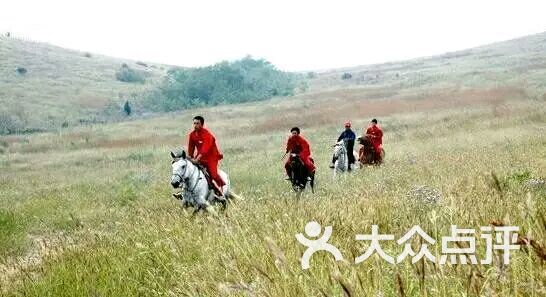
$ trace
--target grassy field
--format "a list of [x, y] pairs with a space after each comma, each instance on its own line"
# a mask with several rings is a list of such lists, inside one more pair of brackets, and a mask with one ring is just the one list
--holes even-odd
[[[546, 277], [544, 247], [546, 243], [546, 188], [540, 181], [546, 179], [546, 101], [526, 95], [526, 89], [506, 88], [492, 89], [431, 89], [425, 94], [411, 89], [394, 94], [386, 89], [357, 88], [301, 95], [290, 99], [275, 99], [262, 103], [217, 107], [145, 120], [67, 129], [58, 133], [2, 137], [0, 211], [0, 293], [6, 296], [341, 296], [546, 296]], [[430, 262], [390, 264], [375, 256], [360, 264], [354, 264], [354, 258], [364, 252], [367, 243], [354, 241], [355, 234], [370, 234], [372, 224], [379, 224], [380, 232], [400, 238], [414, 225], [419, 225], [435, 239], [450, 235], [450, 224], [473, 229], [499, 223], [521, 227], [520, 234], [536, 244], [512, 252], [510, 265], [502, 267], [497, 251], [493, 265], [434, 265]], [[218, 138], [226, 157], [221, 166], [230, 174], [234, 188], [246, 200], [231, 205], [217, 218], [204, 214], [193, 216], [171, 197], [169, 151], [184, 144], [193, 114], [203, 114]], [[328, 166], [331, 145], [337, 136], [340, 124], [349, 117], [360, 132], [369, 119], [377, 115], [385, 131], [386, 163], [380, 168], [365, 168], [333, 182]], [[311, 141], [318, 166], [318, 186], [316, 194], [307, 193], [298, 200], [283, 179], [281, 156], [289, 128], [297, 123]], [[346, 261], [336, 262], [324, 253], [314, 254], [309, 271], [302, 271], [299, 260], [305, 248], [294, 239], [312, 219], [335, 230], [330, 241], [342, 251]], [[438, 203], [427, 203], [425, 195], [415, 192], [423, 185], [440, 196]], [[381, 245], [387, 253], [398, 255], [403, 248], [390, 241]], [[484, 258], [484, 246], [477, 233], [478, 259]], [[441, 251], [438, 243], [430, 249], [438, 256]]]
[[[47, 133], [0, 136], [0, 296], [546, 296], [546, 42], [546, 33], [437, 57], [322, 72], [309, 80], [309, 90], [290, 98], [276, 98], [262, 102], [193, 110], [124, 122], [67, 127]], [[69, 118], [76, 121], [103, 110], [113, 96], [118, 99], [153, 86], [153, 81], [162, 77], [164, 69], [148, 67], [150, 78], [145, 85], [129, 85], [115, 81], [114, 73], [123, 61], [4, 38], [0, 42], [0, 55], [9, 54], [9, 59], [0, 59], [0, 98], [3, 108], [19, 108], [31, 115], [37, 127]], [[355, 234], [371, 234], [371, 225], [378, 225], [380, 233], [401, 237], [416, 224], [438, 242], [429, 248], [435, 256], [441, 255], [441, 238], [450, 235], [451, 225], [477, 230], [477, 260], [485, 258], [485, 246], [478, 228], [500, 224], [519, 226], [521, 250], [512, 252], [509, 266], [501, 265], [502, 253], [496, 251], [492, 265], [438, 265], [425, 260], [413, 264], [408, 260], [393, 266], [375, 255], [356, 265], [354, 258], [364, 253], [369, 242], [355, 241]], [[204, 115], [225, 156], [220, 166], [230, 174], [233, 188], [244, 200], [232, 204], [216, 217], [203, 213], [194, 216], [172, 197], [170, 150], [185, 146], [193, 115]], [[375, 116], [384, 130], [385, 164], [379, 168], [366, 168], [333, 180], [329, 166], [331, 147], [345, 121], [350, 119], [358, 135]], [[282, 156], [290, 127], [299, 126], [310, 141], [318, 169], [316, 194], [306, 192], [299, 200], [284, 179]], [[335, 230], [329, 242], [339, 248], [346, 260], [337, 262], [324, 252], [313, 255], [310, 270], [301, 270], [300, 259], [306, 248], [296, 241], [295, 234], [302, 233], [307, 222], [314, 220]], [[398, 256], [404, 248], [391, 241], [380, 244], [389, 255]], [[17, 76], [13, 70], [28, 61], [26, 77]], [[413, 250], [419, 250], [419, 238], [412, 238]], [[350, 80], [340, 79], [345, 72], [353, 74]]]

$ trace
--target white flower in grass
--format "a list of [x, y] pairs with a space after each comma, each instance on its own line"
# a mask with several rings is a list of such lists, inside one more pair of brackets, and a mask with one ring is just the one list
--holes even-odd
[[440, 191], [438, 190], [425, 185], [419, 185], [421, 186], [416, 186], [411, 189], [407, 194], [407, 197], [410, 199], [419, 201], [427, 203], [434, 204], [438, 203], [442, 196]]
[[533, 178], [526, 180], [526, 184], [528, 187], [541, 188], [546, 187], [546, 181], [542, 179], [538, 179]]

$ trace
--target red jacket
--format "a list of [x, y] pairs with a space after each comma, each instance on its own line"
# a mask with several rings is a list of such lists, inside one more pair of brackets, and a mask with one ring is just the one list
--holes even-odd
[[383, 132], [379, 126], [375, 125], [376, 126], [369, 126], [367, 129], [365, 134], [370, 134], [372, 143], [377, 152], [378, 151], [379, 151], [381, 147], [382, 143]]
[[299, 135], [294, 135], [289, 137], [287, 142], [286, 149], [286, 153], [290, 152], [297, 153], [303, 158], [308, 157], [311, 155], [310, 145], [309, 143], [303, 136]]
[[204, 163], [211, 161], [217, 161], [222, 160], [223, 156], [220, 152], [216, 144], [215, 138], [213, 134], [207, 129], [203, 127], [202, 129], [192, 131], [189, 135], [188, 146], [188, 155], [193, 158], [194, 157], [194, 150], [197, 149], [197, 153], [201, 155], [201, 159]]

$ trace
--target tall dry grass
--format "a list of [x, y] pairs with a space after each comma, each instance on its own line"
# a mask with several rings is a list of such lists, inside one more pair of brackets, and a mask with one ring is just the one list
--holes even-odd
[[[304, 121], [307, 101], [270, 101], [268, 106], [253, 104], [202, 110], [226, 154], [221, 166], [229, 172], [234, 188], [245, 200], [231, 205], [217, 219], [202, 213], [194, 217], [171, 198], [169, 150], [183, 143], [193, 115], [169, 115], [162, 118], [69, 130], [62, 134], [45, 134], [6, 139], [7, 146], [0, 158], [2, 164], [0, 202], [0, 293], [6, 296], [398, 296], [544, 296], [546, 292], [544, 265], [546, 190], [540, 181], [546, 179], [546, 111], [541, 101], [501, 97], [504, 112], [495, 112], [496, 100], [483, 100], [476, 104], [434, 103], [430, 110], [422, 106], [414, 112], [407, 110], [407, 105], [423, 99], [392, 99], [381, 101], [386, 111], [380, 119], [386, 132], [384, 145], [389, 157], [381, 168], [366, 168], [333, 181], [328, 166], [331, 155], [330, 146], [339, 132], [337, 121], [310, 122], [303, 132], [311, 141], [318, 170], [316, 194], [307, 193], [298, 200], [283, 179], [281, 158], [287, 123], [254, 132], [248, 127], [267, 127], [273, 117], [263, 110], [294, 110]], [[373, 224], [379, 225], [380, 232], [400, 238], [414, 225], [419, 225], [437, 241], [450, 234], [450, 225], [472, 228], [502, 224], [519, 226], [521, 250], [512, 252], [510, 266], [500, 265], [500, 253], [495, 253], [493, 265], [439, 265], [424, 261], [391, 265], [375, 256], [357, 265], [353, 259], [364, 252], [368, 243], [355, 241], [355, 234], [369, 234]], [[330, 241], [342, 251], [345, 260], [337, 263], [325, 253], [314, 254], [310, 270], [302, 271], [299, 260], [305, 249], [295, 238], [312, 219], [335, 230]], [[399, 255], [402, 247], [386, 241], [381, 247], [390, 255]], [[373, 114], [355, 114], [354, 122], [364, 125]], [[477, 259], [484, 257], [484, 246], [478, 235]], [[320, 100], [311, 109], [327, 115]], [[437, 244], [430, 249], [437, 256], [441, 251]], [[416, 239], [411, 242], [416, 250], [422, 242]], [[426, 193], [436, 193], [437, 198], [429, 200]]]

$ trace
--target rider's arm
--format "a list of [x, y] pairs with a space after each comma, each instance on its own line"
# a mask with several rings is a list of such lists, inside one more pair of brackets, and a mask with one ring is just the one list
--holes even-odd
[[364, 134], [366, 136], [372, 137], [373, 139], [373, 135], [371, 133], [371, 129], [369, 128], [367, 128]]
[[288, 153], [290, 152], [292, 147], [291, 142], [291, 138], [288, 138], [286, 145], [286, 152], [284, 153]]
[[195, 143], [192, 138], [191, 133], [188, 137], [188, 156], [191, 158], [193, 158], [194, 155]]
[[345, 133], [345, 131], [341, 133], [337, 140], [337, 142], [342, 141], [340, 140], [344, 139]]

